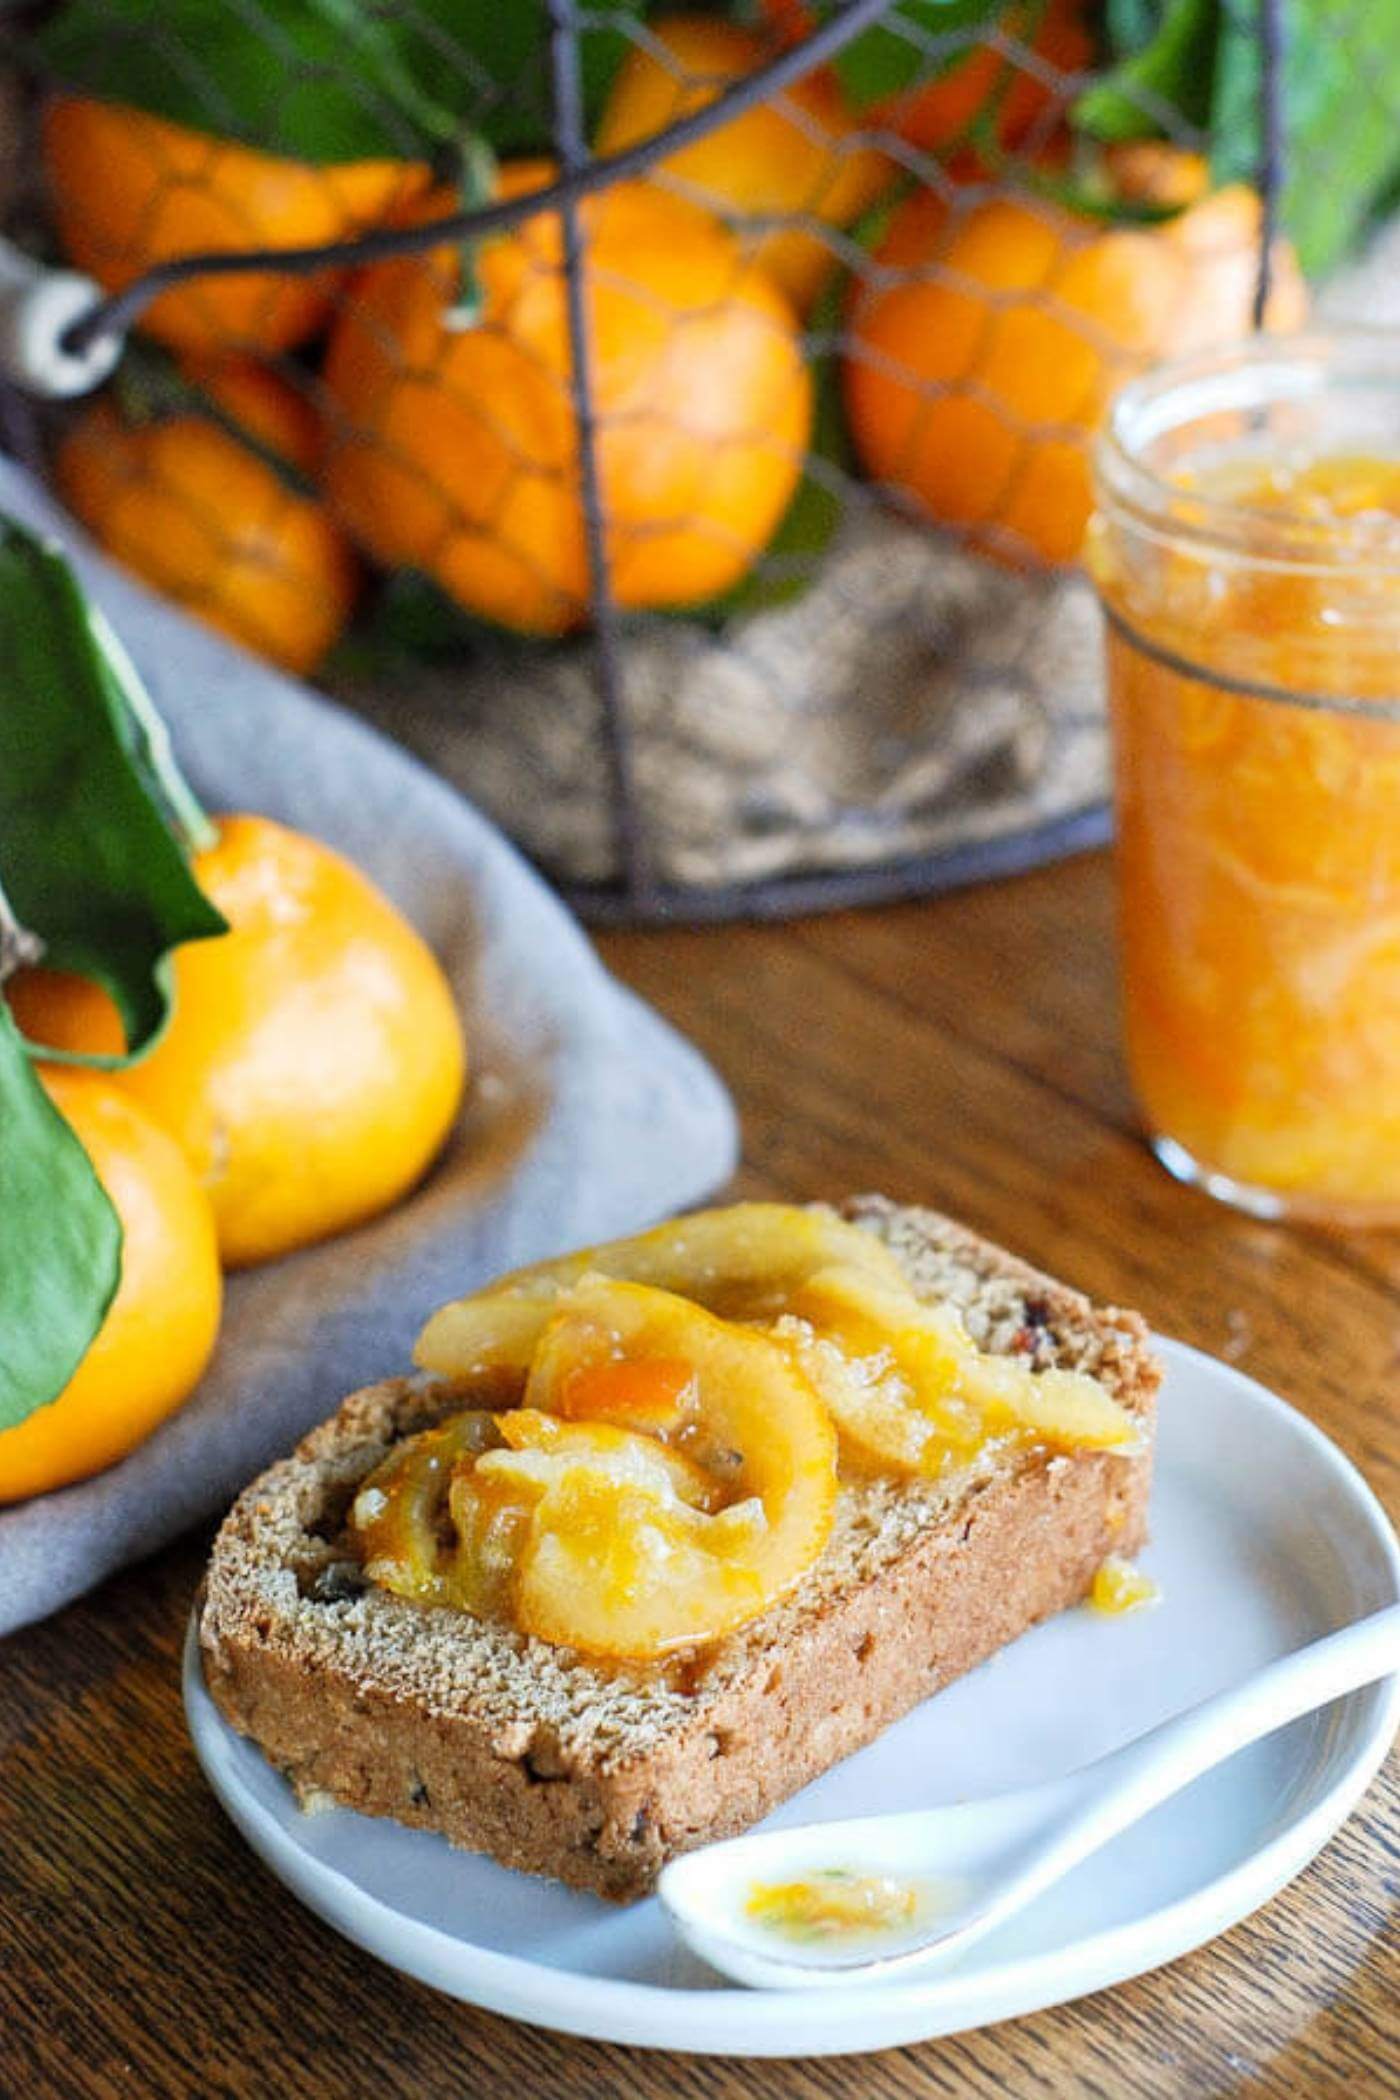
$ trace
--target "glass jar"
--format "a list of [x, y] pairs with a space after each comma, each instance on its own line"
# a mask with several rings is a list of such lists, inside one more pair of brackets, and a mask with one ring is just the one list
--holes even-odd
[[1296, 1214], [1338, 1224], [1400, 1223], [1400, 335], [1354, 332], [1256, 340], [1154, 372], [1119, 394], [1098, 447], [1089, 558], [1107, 617], [1126, 1045], [1132, 1078], [1156, 1151], [1171, 1171], [1258, 1215]]

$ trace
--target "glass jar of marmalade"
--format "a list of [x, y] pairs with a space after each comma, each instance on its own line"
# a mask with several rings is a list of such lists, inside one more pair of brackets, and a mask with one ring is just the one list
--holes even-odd
[[1337, 1224], [1400, 1224], [1400, 335], [1356, 332], [1257, 340], [1152, 373], [1119, 395], [1098, 448], [1090, 562], [1107, 616], [1126, 1042], [1132, 1079], [1157, 1153], [1173, 1172], [1258, 1215], [1294, 1214]]

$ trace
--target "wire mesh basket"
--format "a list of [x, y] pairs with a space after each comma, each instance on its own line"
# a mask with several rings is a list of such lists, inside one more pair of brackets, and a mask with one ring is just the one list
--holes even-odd
[[42, 416], [11, 388], [0, 397], [4, 442], [43, 460], [72, 509], [118, 557], [237, 637], [325, 683], [424, 753], [490, 810], [595, 919], [767, 915], [927, 891], [1038, 861], [1105, 836], [1106, 759], [1096, 610], [1078, 564], [1089, 503], [1087, 443], [1109, 392], [1148, 361], [1304, 315], [1305, 286], [1354, 252], [1400, 173], [1400, 26], [1384, 3], [1322, 10], [1306, 1], [766, 0], [744, 13], [566, 1], [68, 0], [3, 13], [8, 115], [5, 222], [19, 243], [90, 273], [108, 292], [74, 338], [136, 327], [110, 400]]

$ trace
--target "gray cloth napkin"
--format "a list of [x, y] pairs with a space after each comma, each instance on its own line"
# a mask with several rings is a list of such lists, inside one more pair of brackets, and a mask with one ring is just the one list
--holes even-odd
[[[230, 1282], [219, 1350], [195, 1397], [134, 1454], [97, 1479], [0, 1511], [0, 1633], [44, 1616], [227, 1503], [244, 1482], [363, 1382], [407, 1368], [410, 1344], [428, 1311], [512, 1265], [640, 1226], [708, 1193], [733, 1170], [736, 1121], [725, 1090], [700, 1055], [604, 972], [580, 929], [514, 849], [452, 790], [371, 729], [193, 623], [102, 560], [29, 476], [0, 459], [0, 507], [61, 540], [153, 690], [193, 784], [212, 810], [252, 808], [306, 830], [340, 848], [367, 870], [429, 939], [450, 972], [467, 1022], [474, 1073], [459, 1133], [423, 1189], [381, 1221]], [[316, 1114], [317, 1073], [306, 1071], [306, 1114]]]

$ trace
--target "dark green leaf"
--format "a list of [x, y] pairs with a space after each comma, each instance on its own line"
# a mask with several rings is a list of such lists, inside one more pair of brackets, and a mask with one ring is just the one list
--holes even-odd
[[1210, 121], [1220, 14], [1217, 0], [1168, 0], [1148, 41], [1128, 53], [1075, 101], [1070, 118], [1077, 129], [1108, 144], [1156, 136], [1177, 129], [1178, 120], [1202, 131]]
[[[394, 22], [406, 62], [431, 94], [446, 100], [502, 155], [552, 151], [548, 8], [543, 0], [414, 0]], [[586, 121], [590, 132], [605, 102], [617, 70], [632, 43], [627, 24], [646, 15], [648, 0], [613, 0], [609, 6], [586, 12], [580, 32], [580, 70]]]
[[[390, 11], [356, 0], [126, 0], [69, 0], [35, 32], [30, 43], [46, 74], [105, 100], [130, 104], [181, 124], [311, 163], [332, 164], [376, 157], [420, 158], [456, 135], [457, 121], [432, 81], [404, 62]], [[496, 0], [480, 0], [484, 11], [496, 12]]]
[[[1285, 143], [1282, 218], [1308, 274], [1324, 273], [1352, 248], [1382, 201], [1400, 182], [1400, 10], [1393, 6], [1340, 11], [1327, 0], [1286, 0], [1283, 93]], [[1118, 65], [1080, 99], [1072, 115], [1078, 129], [1106, 141], [1170, 132], [1179, 121], [1209, 132], [1213, 175], [1218, 182], [1259, 181], [1261, 57], [1258, 11], [1207, 0], [1109, 0], [1105, 25]]]
[[166, 955], [178, 943], [225, 932], [225, 921], [200, 893], [174, 835], [162, 818], [159, 801], [185, 792], [163, 746], [163, 730], [128, 664], [111, 642], [100, 643], [78, 585], [62, 555], [11, 521], [0, 521], [0, 660], [6, 667], [0, 706], [0, 881], [20, 922], [43, 940], [47, 963], [95, 979], [108, 990], [121, 1012], [131, 1055], [149, 1049], [169, 1015]]
[[360, 620], [336, 648], [323, 671], [323, 680], [337, 690], [351, 690], [360, 682], [391, 678], [406, 665], [429, 662], [458, 663], [507, 646], [528, 654], [543, 646], [537, 638], [517, 635], [477, 618], [455, 603], [435, 581], [418, 571], [404, 569], [386, 575]]
[[[867, 108], [951, 70], [967, 57], [973, 39], [965, 33], [995, 21], [1008, 11], [1008, 0], [900, 0], [887, 19], [858, 35], [837, 55], [834, 64], [845, 92], [857, 108]], [[1027, 10], [1016, 10], [1024, 26]]]
[[[1354, 245], [1374, 207], [1400, 173], [1400, 6], [1338, 10], [1330, 0], [1291, 0], [1288, 6], [1284, 93], [1287, 174], [1282, 197], [1282, 218], [1308, 274], [1325, 272]], [[1260, 54], [1255, 20], [1240, 21], [1228, 10], [1223, 12], [1212, 121], [1213, 169], [1219, 180], [1257, 180], [1260, 152]]]
[[1163, 16], [1170, 11], [1175, 0], [1107, 0], [1103, 13], [1103, 28], [1109, 56], [1116, 59], [1129, 56], [1146, 48], [1158, 32]]
[[121, 1264], [121, 1230], [117, 1216], [76, 1136], [42, 1090], [6, 1005], [0, 1000], [0, 1431], [11, 1427], [60, 1394], [86, 1352], [118, 1287]]

